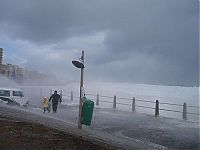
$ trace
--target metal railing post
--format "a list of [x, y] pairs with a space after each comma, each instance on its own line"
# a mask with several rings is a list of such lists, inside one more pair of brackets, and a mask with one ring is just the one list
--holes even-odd
[[116, 109], [116, 96], [114, 96], [113, 105], [113, 109]]
[[99, 94], [97, 94], [96, 104], [98, 107], [99, 103]]
[[50, 97], [52, 94], [52, 89], [50, 89]]
[[60, 90], [60, 97], [62, 101], [62, 90]]
[[132, 102], [132, 112], [135, 112], [136, 111], [135, 106], [135, 97], [133, 97]]
[[71, 101], [73, 101], [73, 91], [71, 91]]
[[183, 105], [183, 119], [186, 120], [187, 120], [187, 106], [185, 102]]
[[158, 117], [159, 115], [159, 101], [157, 99], [156, 102], [155, 113], [155, 117]]

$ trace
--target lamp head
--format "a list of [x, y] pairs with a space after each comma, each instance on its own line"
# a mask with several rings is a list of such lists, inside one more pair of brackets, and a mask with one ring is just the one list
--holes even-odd
[[72, 62], [72, 63], [75, 67], [80, 68], [85, 68], [83, 62], [75, 60], [73, 61]]

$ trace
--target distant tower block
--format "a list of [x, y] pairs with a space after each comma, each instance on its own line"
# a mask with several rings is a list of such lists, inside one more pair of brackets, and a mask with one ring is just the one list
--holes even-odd
[[3, 48], [0, 48], [0, 65], [2, 65], [3, 61]]

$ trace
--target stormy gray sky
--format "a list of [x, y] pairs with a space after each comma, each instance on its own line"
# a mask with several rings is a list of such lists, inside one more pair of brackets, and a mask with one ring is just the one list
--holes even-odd
[[56, 74], [60, 77], [65, 77], [71, 80], [79, 80], [79, 71], [71, 65], [71, 61], [79, 57], [83, 48], [85, 51], [85, 64], [86, 62], [85, 76], [85, 80], [98, 81], [127, 82], [136, 83], [173, 85], [199, 85], [199, 0], [83, 0], [85, 1], [77, 0], [0, 0], [0, 47], [4, 48], [4, 62], [16, 64], [29, 68], [43, 72]]

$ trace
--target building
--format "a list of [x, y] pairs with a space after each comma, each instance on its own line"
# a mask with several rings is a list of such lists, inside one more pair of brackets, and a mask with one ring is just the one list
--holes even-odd
[[0, 67], [0, 74], [7, 77], [12, 79], [16, 79], [19, 80], [23, 78], [23, 69], [16, 65], [8, 64], [1, 64]]
[[4, 76], [19, 82], [21, 81], [31, 79], [29, 80], [39, 79], [43, 79], [47, 76], [46, 75], [36, 72], [38, 71], [33, 71], [26, 69], [23, 68], [17, 65], [9, 64], [3, 64], [3, 48], [0, 48], [0, 75], [3, 76]]
[[2, 65], [3, 61], [3, 50], [4, 49], [0, 48], [0, 65]]

